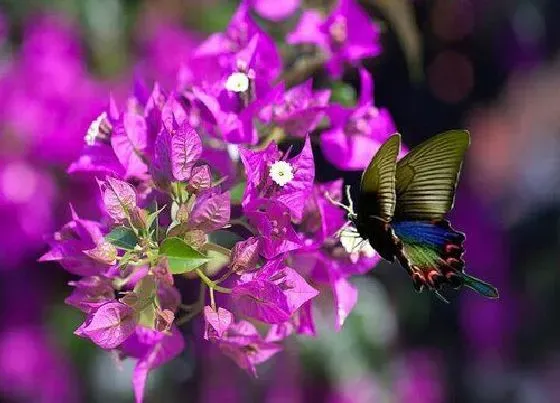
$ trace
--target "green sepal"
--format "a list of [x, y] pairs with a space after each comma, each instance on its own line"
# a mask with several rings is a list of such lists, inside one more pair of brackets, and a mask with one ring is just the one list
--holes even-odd
[[154, 303], [151, 303], [145, 307], [141, 310], [137, 312], [138, 317], [137, 321], [138, 325], [140, 325], [151, 329], [155, 329], [156, 313], [156, 308]]
[[344, 106], [354, 106], [356, 103], [357, 95], [355, 89], [350, 85], [340, 81], [334, 81], [331, 86], [332, 91], [331, 94], [331, 102], [339, 103]]
[[229, 263], [230, 257], [224, 253], [220, 251], [216, 250], [208, 250], [207, 253], [208, 257], [208, 261], [204, 270], [209, 276], [216, 275], [224, 267]]
[[134, 250], [134, 249], [138, 243], [138, 239], [135, 233], [132, 229], [122, 226], [120, 226], [115, 228], [105, 236], [105, 239], [117, 248], [127, 250]]
[[156, 282], [153, 275], [147, 275], [138, 281], [133, 291], [138, 300], [135, 303], [132, 307], [136, 312], [138, 316], [138, 324], [149, 328], [153, 330], [155, 326], [156, 312], [155, 300], [156, 294]]
[[155, 294], [156, 288], [156, 283], [155, 279], [153, 275], [147, 275], [138, 281], [133, 290], [136, 295], [140, 301], [144, 301], [145, 302], [149, 300], [153, 300]]
[[[163, 208], [157, 209], [157, 204], [154, 212], [150, 213], [147, 217], [146, 224], [146, 228], [150, 237], [154, 234], [155, 234], [157, 239], [158, 225], [157, 218], [161, 212], [165, 209], [166, 206], [161, 207]], [[154, 225], [155, 222], [155, 227]]]
[[230, 195], [231, 201], [233, 204], [240, 204], [246, 189], [246, 181], [245, 183], [244, 181], [239, 183], [232, 187], [230, 191]]
[[159, 256], [166, 256], [168, 261], [170, 272], [173, 274], [180, 274], [188, 272], [200, 267], [209, 260], [206, 256], [193, 248], [180, 238], [172, 237], [173, 238], [168, 238], [163, 241], [159, 249]]
[[131, 251], [127, 251], [123, 256], [119, 258], [118, 267], [118, 268], [122, 270], [126, 268], [131, 260], [135, 257], [135, 254]]

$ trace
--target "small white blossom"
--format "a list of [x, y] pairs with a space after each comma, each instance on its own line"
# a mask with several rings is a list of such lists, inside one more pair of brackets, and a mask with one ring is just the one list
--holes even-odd
[[242, 72], [233, 72], [228, 78], [225, 84], [225, 88], [230, 91], [235, 92], [244, 92], [248, 90], [249, 86], [249, 79], [248, 75]]
[[228, 144], [227, 147], [227, 151], [229, 156], [232, 161], [237, 162], [238, 162], [240, 158], [239, 147], [235, 144]]
[[102, 112], [96, 119], [92, 121], [89, 127], [86, 135], [84, 139], [85, 139], [86, 144], [91, 146], [95, 144], [96, 139], [99, 133], [101, 123], [106, 117], [107, 116], [105, 112]]
[[293, 168], [288, 162], [284, 161], [278, 161], [271, 165], [269, 174], [272, 180], [279, 185], [283, 186], [292, 181], [294, 177]]
[[375, 251], [372, 247], [368, 241], [360, 237], [358, 231], [352, 227], [348, 227], [340, 232], [340, 241], [342, 246], [346, 252], [350, 254], [350, 258], [353, 263], [357, 262], [361, 255], [370, 258], [375, 255]]

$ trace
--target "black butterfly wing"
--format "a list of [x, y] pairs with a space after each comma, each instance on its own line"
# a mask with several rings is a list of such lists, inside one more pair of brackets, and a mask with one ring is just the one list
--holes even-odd
[[362, 217], [376, 216], [388, 221], [392, 218], [395, 210], [396, 200], [395, 183], [396, 168], [397, 170], [396, 160], [400, 150], [400, 134], [395, 134], [388, 139], [379, 149], [362, 175], [360, 188], [359, 213]]
[[396, 164], [396, 195], [397, 203], [395, 211], [395, 220], [421, 220], [434, 221], [443, 219], [445, 214], [453, 207], [455, 191], [464, 155], [470, 143], [470, 136], [468, 131], [462, 130], [451, 130], [435, 136], [415, 148]]

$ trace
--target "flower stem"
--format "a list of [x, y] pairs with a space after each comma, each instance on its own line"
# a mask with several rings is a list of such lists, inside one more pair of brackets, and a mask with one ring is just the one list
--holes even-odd
[[212, 280], [203, 273], [201, 269], [196, 269], [196, 273], [207, 286], [216, 291], [223, 293], [229, 294], [233, 291], [231, 289], [219, 286]]
[[207, 242], [204, 246], [205, 250], [210, 250], [221, 253], [222, 254], [229, 257], [231, 254], [231, 250], [211, 242]]

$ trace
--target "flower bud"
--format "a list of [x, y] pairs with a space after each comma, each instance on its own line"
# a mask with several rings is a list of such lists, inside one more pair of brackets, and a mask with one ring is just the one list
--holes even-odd
[[110, 242], [103, 241], [94, 248], [89, 250], [84, 251], [85, 254], [99, 263], [109, 265], [113, 265], [116, 263], [117, 255], [117, 250]]
[[258, 239], [254, 237], [251, 237], [244, 241], [237, 242], [232, 250], [229, 264], [231, 269], [238, 274], [248, 271], [253, 270], [256, 266], [259, 256], [260, 243]]
[[184, 239], [186, 243], [193, 247], [193, 248], [198, 250], [202, 248], [203, 246], [207, 241], [207, 235], [203, 232], [205, 231], [195, 229], [184, 234]]
[[196, 166], [198, 167], [193, 168], [192, 175], [187, 186], [187, 191], [194, 193], [198, 193], [205, 190], [209, 189], [212, 185], [212, 177], [208, 165]]
[[174, 313], [170, 310], [166, 309], [162, 310], [156, 310], [155, 326], [155, 330], [161, 332], [168, 332], [170, 329], [175, 317]]

